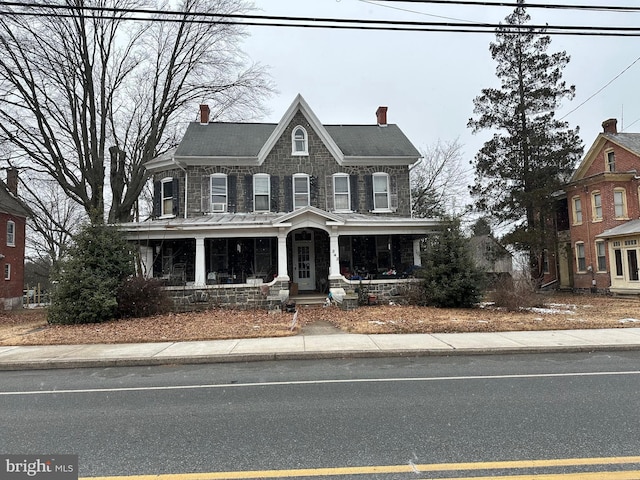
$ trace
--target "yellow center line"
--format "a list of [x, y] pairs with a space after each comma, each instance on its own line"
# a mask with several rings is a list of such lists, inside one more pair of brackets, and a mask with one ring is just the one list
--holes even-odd
[[[514, 469], [561, 467], [566, 466], [613, 465], [640, 463], [640, 456], [621, 457], [582, 458], [564, 459], [527, 460], [460, 463], [418, 464], [377, 466], [313, 468], [301, 469], [266, 470], [192, 473], [91, 477], [84, 477], [79, 480], [225, 480], [263, 478], [280, 478], [349, 475], [361, 475], [405, 473]], [[640, 480], [640, 471], [623, 471], [621, 472], [590, 472], [563, 474], [546, 474], [532, 475], [467, 477], [447, 480], [487, 480], [491, 478], [498, 478], [502, 480], [551, 480], [555, 479], [572, 480], [594, 480], [598, 479], [607, 480]]]

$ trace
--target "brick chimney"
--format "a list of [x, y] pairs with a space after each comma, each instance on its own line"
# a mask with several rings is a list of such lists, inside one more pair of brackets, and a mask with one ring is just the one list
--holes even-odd
[[387, 109], [389, 109], [385, 106], [379, 106], [376, 112], [377, 122], [378, 126], [382, 127], [386, 127], [387, 125]]
[[604, 121], [602, 124], [603, 129], [604, 133], [617, 134], [617, 119], [613, 118]]
[[7, 188], [14, 196], [17, 196], [18, 188], [18, 170], [12, 166], [7, 169], [7, 178], [6, 182]]
[[208, 105], [204, 104], [200, 104], [200, 124], [203, 125], [207, 125], [209, 122], [210, 109]]

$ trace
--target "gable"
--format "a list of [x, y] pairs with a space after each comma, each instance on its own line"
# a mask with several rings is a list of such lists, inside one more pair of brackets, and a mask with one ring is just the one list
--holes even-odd
[[612, 150], [616, 156], [616, 171], [621, 172], [640, 171], [640, 134], [636, 133], [600, 133], [576, 170], [571, 179], [571, 183], [590, 177], [604, 173], [608, 173], [606, 167], [606, 153]]
[[0, 181], [0, 212], [2, 212], [26, 218], [28, 214], [26, 207], [8, 191], [4, 183]]

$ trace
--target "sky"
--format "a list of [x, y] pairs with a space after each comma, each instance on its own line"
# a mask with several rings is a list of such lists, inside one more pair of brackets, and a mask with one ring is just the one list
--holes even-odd
[[[262, 120], [268, 122], [278, 122], [297, 94], [301, 94], [323, 124], [374, 124], [377, 106], [388, 106], [388, 122], [397, 124], [419, 150], [434, 145], [439, 141], [449, 142], [457, 140], [462, 146], [464, 164], [470, 161], [492, 133], [488, 131], [473, 134], [466, 124], [473, 115], [473, 100], [483, 88], [500, 86], [495, 71], [496, 64], [491, 58], [488, 45], [495, 40], [495, 34], [373, 31], [271, 27], [249, 27], [243, 49], [252, 60], [268, 66], [277, 92], [266, 104], [269, 113]], [[571, 127], [579, 126], [586, 153], [598, 134], [605, 119], [618, 118], [618, 131], [640, 132], [640, 37], [565, 36], [554, 35], [548, 52], [566, 51], [572, 59], [564, 71], [564, 81], [577, 87], [573, 101], [566, 100], [557, 112], [557, 118], [565, 116]], [[420, 21], [444, 21], [448, 19], [495, 23], [502, 21], [514, 9], [509, 7], [443, 5], [424, 3], [372, 2], [365, 0], [253, 0], [259, 14], [288, 16]], [[584, 12], [528, 8], [532, 24], [567, 25], [640, 26], [640, 13]], [[636, 0], [531, 0], [530, 5], [557, 3], [637, 6]]]

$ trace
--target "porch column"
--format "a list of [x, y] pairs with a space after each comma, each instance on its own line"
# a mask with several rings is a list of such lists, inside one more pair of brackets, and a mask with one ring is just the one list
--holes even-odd
[[281, 281], [289, 281], [289, 277], [287, 271], [287, 249], [286, 245], [287, 233], [284, 228], [280, 228], [278, 234], [278, 268], [277, 279]]
[[333, 226], [330, 233], [330, 254], [329, 277], [331, 279], [340, 277], [339, 251], [338, 232], [337, 227]]
[[413, 241], [413, 254], [414, 260], [413, 258], [414, 265], [418, 266], [422, 266], [421, 259], [420, 239], [417, 239]]
[[206, 285], [205, 258], [205, 247], [204, 236], [196, 236], [195, 265], [195, 286], [202, 286]]

